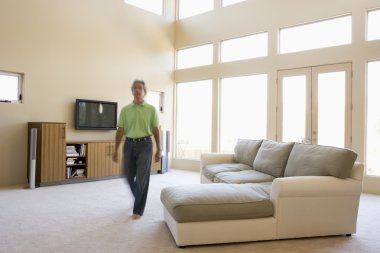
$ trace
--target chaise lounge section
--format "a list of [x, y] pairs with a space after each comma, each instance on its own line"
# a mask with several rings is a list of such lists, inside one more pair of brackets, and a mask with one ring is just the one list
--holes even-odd
[[164, 218], [178, 246], [268, 240], [335, 235], [349, 235], [355, 233], [360, 195], [362, 191], [363, 165], [355, 162], [357, 155], [351, 150], [325, 146], [296, 143], [280, 143], [268, 140], [239, 140], [235, 148], [235, 154], [201, 154], [201, 182], [204, 184], [169, 187], [162, 189], [161, 200], [164, 206]]

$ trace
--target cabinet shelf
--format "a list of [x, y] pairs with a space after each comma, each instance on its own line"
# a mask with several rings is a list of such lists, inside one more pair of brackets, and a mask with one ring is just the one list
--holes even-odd
[[66, 164], [66, 167], [71, 167], [82, 166], [86, 166], [85, 162], [84, 164], [73, 164], [69, 165], [71, 164]]
[[85, 177], [72, 177], [65, 180], [72, 181], [80, 181], [84, 179], [87, 179], [87, 176], [83, 176]]

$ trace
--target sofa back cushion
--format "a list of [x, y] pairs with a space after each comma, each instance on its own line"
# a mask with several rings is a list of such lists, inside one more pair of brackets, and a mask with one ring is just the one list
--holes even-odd
[[326, 146], [308, 144], [296, 143], [294, 146], [289, 158], [285, 171], [285, 177], [296, 176], [332, 176], [344, 179], [350, 177], [354, 163], [357, 157], [356, 153], [348, 149]]
[[236, 146], [235, 144], [234, 153], [234, 158], [235, 162], [244, 164], [250, 166], [252, 166], [254, 160], [260, 147], [263, 140], [256, 140], [238, 139]]
[[293, 142], [285, 143], [281, 143], [269, 140], [264, 140], [261, 146], [253, 163], [253, 169], [267, 174], [276, 177], [282, 177], [284, 173], [284, 170], [288, 160], [289, 155], [292, 149], [294, 144]]

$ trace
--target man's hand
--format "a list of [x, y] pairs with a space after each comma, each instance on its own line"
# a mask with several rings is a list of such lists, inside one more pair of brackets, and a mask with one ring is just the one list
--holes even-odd
[[161, 150], [157, 150], [157, 151], [155, 155], [155, 162], [159, 162], [161, 158]]
[[116, 164], [117, 163], [119, 159], [118, 158], [118, 152], [114, 152], [113, 155], [113, 160]]

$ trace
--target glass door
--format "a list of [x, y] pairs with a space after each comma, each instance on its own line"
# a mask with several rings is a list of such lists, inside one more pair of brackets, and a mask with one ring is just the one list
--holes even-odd
[[277, 139], [286, 142], [296, 142], [311, 143], [311, 74], [311, 68], [303, 68], [301, 69], [286, 70], [278, 72], [278, 79], [279, 83], [278, 88], [278, 97], [277, 118]]
[[324, 145], [351, 148], [351, 64], [348, 63], [289, 70], [283, 70], [278, 72], [278, 96], [277, 119], [277, 140], [282, 141], [291, 141]]
[[338, 64], [336, 65], [332, 65], [316, 67], [312, 67], [312, 112], [313, 116], [312, 121], [312, 143], [330, 146], [351, 148], [351, 64]]

